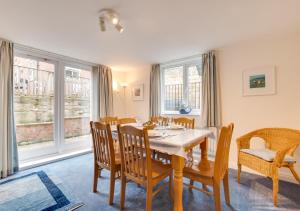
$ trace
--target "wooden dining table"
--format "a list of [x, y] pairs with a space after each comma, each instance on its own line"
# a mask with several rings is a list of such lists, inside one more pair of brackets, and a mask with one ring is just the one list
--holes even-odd
[[[183, 189], [183, 169], [185, 164], [185, 160], [188, 158], [188, 154], [191, 149], [199, 145], [201, 152], [201, 160], [199, 164], [199, 168], [205, 170], [210, 169], [208, 158], [208, 137], [213, 137], [213, 132], [209, 130], [203, 129], [188, 129], [178, 128], [174, 129], [166, 127], [167, 128], [157, 128], [153, 130], [148, 131], [150, 146], [151, 149], [164, 153], [166, 153], [172, 156], [172, 167], [174, 171], [174, 194], [173, 207], [174, 211], [182, 211], [183, 209], [182, 197]], [[141, 126], [134, 124], [130, 124], [137, 127], [141, 127]], [[112, 128], [113, 132], [115, 130]]]

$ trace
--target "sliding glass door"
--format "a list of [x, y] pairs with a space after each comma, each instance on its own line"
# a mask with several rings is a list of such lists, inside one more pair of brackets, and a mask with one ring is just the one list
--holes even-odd
[[16, 124], [16, 132], [19, 155], [21, 163], [28, 161], [36, 160], [42, 157], [54, 155], [67, 152], [90, 149], [91, 147], [91, 139], [89, 127], [89, 123], [91, 115], [91, 67], [68, 63], [63, 61], [46, 59], [38, 56], [28, 56], [27, 54], [17, 53], [14, 59], [14, 109]]
[[46, 61], [42, 61], [37, 58], [26, 56], [14, 56], [14, 102], [15, 116], [17, 141], [20, 157], [21, 160], [25, 160], [35, 156], [36, 157], [48, 154], [55, 153], [57, 150], [57, 144], [55, 140], [55, 114], [55, 77], [57, 66], [56, 62]]
[[91, 71], [69, 65], [64, 67], [64, 127], [64, 144], [66, 149], [75, 148], [84, 148], [91, 147], [91, 139], [90, 132], [89, 123], [91, 119]]

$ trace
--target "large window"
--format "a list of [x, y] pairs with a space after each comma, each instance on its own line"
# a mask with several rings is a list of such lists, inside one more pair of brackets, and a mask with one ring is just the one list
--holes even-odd
[[166, 65], [162, 65], [162, 83], [161, 87], [162, 93], [161, 92], [162, 100], [162, 112], [165, 114], [178, 114], [180, 109], [188, 107], [192, 109], [192, 114], [200, 114], [201, 98], [201, 85], [202, 79], [201, 70], [201, 66], [200, 62], [191, 61], [187, 61], [174, 64]]
[[25, 162], [46, 155], [62, 153], [72, 150], [91, 149], [91, 138], [89, 132], [89, 123], [91, 115], [91, 67], [73, 62], [66, 62], [61, 59], [50, 59], [37, 55], [30, 56], [25, 52], [21, 52], [17, 51], [14, 58], [14, 109], [16, 125], [16, 132], [18, 148], [21, 162]]

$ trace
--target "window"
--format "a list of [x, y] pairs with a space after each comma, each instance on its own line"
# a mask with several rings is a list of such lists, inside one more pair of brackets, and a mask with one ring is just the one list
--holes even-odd
[[188, 107], [192, 108], [192, 114], [200, 114], [201, 98], [201, 85], [202, 79], [200, 57], [197, 61], [185, 61], [180, 63], [167, 65], [162, 65], [162, 83], [161, 87], [162, 105], [162, 112], [166, 114], [177, 114], [181, 108]]
[[37, 53], [33, 53], [29, 56], [31, 53], [15, 49], [14, 66], [14, 110], [16, 125], [16, 132], [19, 155], [21, 163], [23, 163], [43, 156], [79, 150], [91, 149], [91, 139], [89, 131], [89, 122], [91, 118], [91, 66], [80, 64], [76, 62], [67, 62], [60, 58], [50, 59]]

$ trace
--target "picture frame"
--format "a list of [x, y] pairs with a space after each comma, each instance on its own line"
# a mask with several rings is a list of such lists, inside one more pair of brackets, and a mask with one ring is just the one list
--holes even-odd
[[276, 94], [276, 81], [275, 70], [275, 66], [264, 66], [266, 67], [255, 68], [243, 71], [243, 96], [252, 96], [267, 95], [271, 95]]
[[132, 96], [132, 100], [135, 101], [140, 101], [144, 100], [144, 85], [142, 84], [138, 84], [140, 85], [134, 85], [131, 90]]

